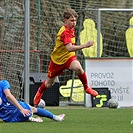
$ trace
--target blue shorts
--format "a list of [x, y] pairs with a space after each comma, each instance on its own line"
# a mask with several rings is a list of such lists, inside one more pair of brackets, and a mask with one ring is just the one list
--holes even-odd
[[[14, 110], [10, 110], [10, 117], [9, 115], [8, 119], [4, 120], [6, 122], [22, 122], [27, 120], [30, 119], [28, 118], [32, 116], [32, 114], [31, 112], [30, 116], [25, 116], [16, 108]], [[22, 107], [31, 111], [32, 113], [32, 111], [30, 107], [27, 103], [20, 101], [18, 101]]]

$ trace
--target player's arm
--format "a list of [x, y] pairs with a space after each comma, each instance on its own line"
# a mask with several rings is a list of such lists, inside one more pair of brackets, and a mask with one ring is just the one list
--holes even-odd
[[9, 89], [5, 89], [4, 92], [5, 94], [7, 99], [15, 106], [19, 109], [21, 113], [25, 116], [27, 115], [28, 117], [31, 113], [31, 111], [23, 108], [18, 102], [16, 99], [11, 93]]
[[93, 41], [89, 41], [85, 44], [81, 45], [74, 45], [71, 43], [70, 43], [66, 45], [65, 45], [67, 50], [70, 52], [76, 51], [86, 48], [93, 46], [94, 42]]

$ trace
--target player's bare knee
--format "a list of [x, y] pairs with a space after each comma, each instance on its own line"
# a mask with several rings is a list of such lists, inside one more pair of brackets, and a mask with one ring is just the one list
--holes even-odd
[[48, 84], [45, 84], [47, 88], [51, 88], [52, 86], [52, 84], [50, 83], [46, 83]]
[[77, 74], [82, 74], [84, 72], [81, 68], [77, 67], [76, 66], [75, 71]]
[[31, 107], [33, 113], [37, 113], [37, 108], [36, 108], [32, 106]]

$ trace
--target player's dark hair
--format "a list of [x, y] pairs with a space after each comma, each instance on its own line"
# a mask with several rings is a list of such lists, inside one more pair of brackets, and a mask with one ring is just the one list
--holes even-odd
[[67, 19], [68, 19], [72, 16], [75, 16], [73, 17], [78, 18], [78, 15], [74, 9], [68, 8], [66, 9], [65, 9], [63, 17]]

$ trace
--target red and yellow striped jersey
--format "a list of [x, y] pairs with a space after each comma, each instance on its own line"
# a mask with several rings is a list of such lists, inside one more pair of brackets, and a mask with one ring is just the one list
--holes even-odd
[[65, 45], [70, 44], [68, 43], [72, 43], [74, 46], [75, 42], [75, 40], [74, 27], [73, 29], [69, 29], [65, 26], [62, 26], [56, 36], [56, 44], [52, 53], [51, 54], [51, 58], [54, 63], [60, 65], [64, 64], [70, 57], [75, 55], [75, 52], [70, 52], [67, 50]]

